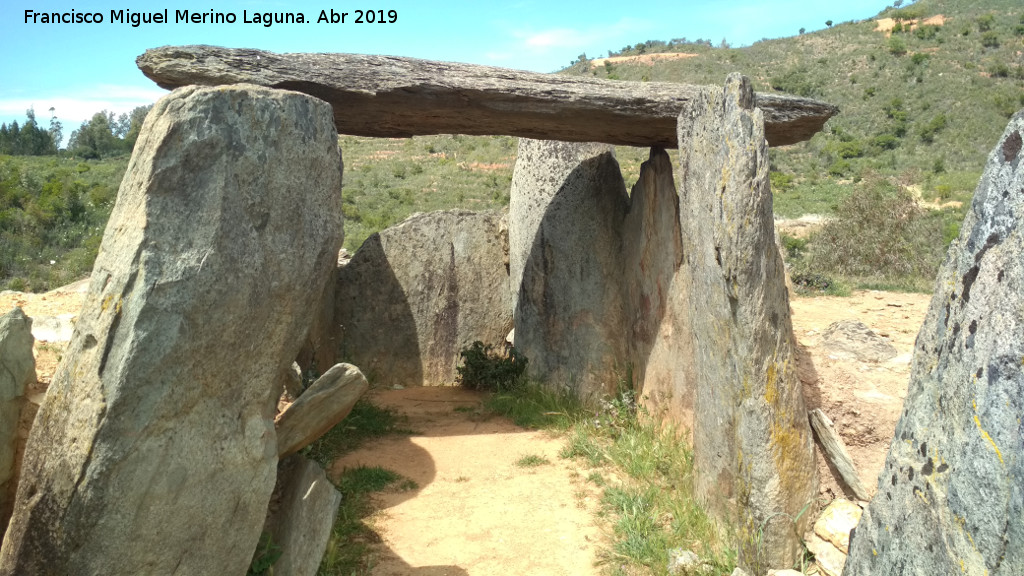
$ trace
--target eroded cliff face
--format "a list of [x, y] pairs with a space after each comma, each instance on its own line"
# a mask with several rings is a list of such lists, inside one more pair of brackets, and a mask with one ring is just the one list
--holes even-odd
[[917, 339], [908, 394], [884, 468], [878, 479], [878, 490], [852, 536], [844, 575], [988, 574], [994, 576], [1024, 573], [1024, 433], [1021, 423], [1024, 412], [1024, 165], [1024, 112], [1016, 113], [990, 156], [958, 239], [952, 245], [940, 271], [928, 313]]

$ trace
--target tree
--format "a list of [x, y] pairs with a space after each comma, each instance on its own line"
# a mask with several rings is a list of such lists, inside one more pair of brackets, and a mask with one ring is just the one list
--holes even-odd
[[51, 113], [50, 126], [49, 132], [54, 144], [55, 148], [59, 149], [60, 145], [63, 140], [63, 130], [62, 123], [57, 118], [54, 107], [50, 107], [49, 112]]
[[86, 158], [97, 159], [113, 155], [125, 151], [122, 140], [114, 135], [114, 131], [117, 127], [113, 113], [105, 110], [93, 115], [92, 119], [82, 124], [79, 129], [72, 132], [69, 140], [68, 149], [72, 154]]
[[831, 27], [833, 25], [833, 21], [831, 20], [827, 20], [825, 23], [827, 27]]
[[893, 7], [897, 9], [899, 9], [903, 4], [904, 3], [903, 0], [895, 0], [894, 4], [893, 2]]
[[806, 29], [803, 27], [802, 26], [799, 30], [799, 34], [802, 35], [806, 32]]

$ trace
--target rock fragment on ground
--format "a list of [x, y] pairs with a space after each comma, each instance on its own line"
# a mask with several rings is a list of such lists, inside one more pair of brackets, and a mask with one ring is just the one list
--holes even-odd
[[842, 320], [829, 325], [823, 333], [823, 345], [830, 354], [838, 358], [855, 360], [874, 363], [883, 362], [897, 356], [899, 351], [885, 338], [877, 334], [866, 325], [856, 320]]
[[279, 463], [273, 508], [268, 516], [265, 530], [271, 535], [271, 543], [279, 549], [280, 555], [272, 568], [274, 576], [315, 576], [320, 565], [331, 536], [333, 524], [343, 495], [331, 484], [320, 465], [300, 455], [291, 455]]
[[318, 379], [293, 403], [279, 416], [276, 425], [278, 458], [283, 458], [298, 451], [313, 442], [340, 422], [349, 414], [358, 400], [369, 388], [366, 379], [357, 367], [343, 363], [334, 366]]

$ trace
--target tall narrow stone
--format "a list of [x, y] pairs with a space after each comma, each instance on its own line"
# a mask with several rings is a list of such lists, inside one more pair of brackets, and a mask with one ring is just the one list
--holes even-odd
[[642, 164], [638, 180], [632, 190], [623, 233], [622, 277], [628, 320], [621, 333], [628, 346], [631, 370], [641, 401], [651, 415], [661, 420], [669, 420], [687, 432], [692, 429], [695, 382], [692, 333], [690, 326], [687, 271], [682, 265], [683, 256], [678, 197], [670, 158], [663, 149], [651, 149], [649, 160]]
[[13, 489], [16, 475], [15, 464], [15, 456], [18, 434], [18, 425], [26, 387], [35, 380], [35, 362], [32, 349], [34, 341], [31, 331], [32, 319], [28, 318], [20, 308], [16, 308], [0, 316], [0, 541], [2, 541], [13, 502]]
[[509, 241], [511, 290], [515, 305], [515, 346], [529, 358], [529, 374], [554, 386], [567, 386], [586, 397], [613, 390], [626, 375], [626, 344], [621, 331], [627, 318], [622, 292], [622, 229], [629, 202], [619, 168], [610, 146], [521, 139], [511, 188]]
[[251, 86], [226, 86], [217, 88], [181, 88], [160, 100], [148, 117], [125, 176], [96, 261], [87, 298], [70, 343], [36, 419], [28, 445], [12, 521], [0, 555], [0, 574], [121, 575], [244, 574], [257, 543], [275, 478], [277, 450], [273, 418], [282, 373], [293, 361], [311, 323], [311, 301], [322, 295], [341, 242], [341, 167], [330, 105], [306, 95]]
[[801, 549], [798, 534], [803, 534], [808, 516], [802, 513], [817, 493], [813, 440], [795, 367], [794, 347], [782, 259], [775, 245], [767, 151], [762, 112], [754, 107], [754, 94], [747, 79], [735, 73], [728, 78], [724, 91], [708, 92], [683, 108], [679, 121], [680, 163], [680, 211], [685, 262], [691, 286], [687, 294], [694, 342], [696, 383], [694, 439], [696, 486], [699, 495], [714, 513], [739, 528], [741, 561], [759, 572], [766, 568], [792, 565]]
[[990, 156], [959, 236], [951, 246], [937, 279], [935, 292], [916, 342], [907, 398], [874, 497], [852, 535], [845, 576], [961, 574], [1003, 576], [1024, 574], [1024, 375], [1024, 147], [1024, 114], [1021, 110], [1012, 119]]

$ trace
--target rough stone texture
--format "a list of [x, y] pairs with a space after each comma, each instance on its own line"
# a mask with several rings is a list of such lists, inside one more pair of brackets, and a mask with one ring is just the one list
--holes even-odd
[[845, 359], [858, 360], [864, 362], [883, 362], [898, 355], [897, 349], [886, 339], [872, 331], [868, 326], [857, 320], [842, 320], [833, 323], [827, 327], [823, 333], [823, 345], [830, 355]]
[[[629, 82], [537, 73], [474, 65], [396, 57], [347, 54], [278, 54], [259, 50], [222, 48], [210, 46], [171, 46], [149, 49], [135, 60], [142, 72], [166, 89], [193, 84], [212, 85], [245, 82], [306, 92], [333, 104], [338, 133], [383, 137], [404, 137], [439, 133], [496, 134], [575, 142], [603, 142], [622, 145], [675, 147], [678, 110], [711, 87], [652, 82]], [[767, 137], [771, 145], [787, 145], [811, 138], [838, 109], [822, 102], [772, 94], [758, 94], [756, 105], [764, 111]]]
[[149, 114], [126, 173], [95, 264], [85, 304], [70, 343], [37, 416], [27, 448], [14, 514], [0, 557], [0, 574], [122, 575], [244, 574], [256, 546], [276, 476], [277, 444], [272, 421], [284, 371], [294, 360], [314, 314], [308, 303], [322, 293], [340, 246], [341, 165], [329, 105], [309, 96], [253, 86], [180, 89], [160, 100]]
[[823, 539], [814, 533], [810, 533], [805, 540], [805, 544], [809, 552], [814, 555], [815, 559], [814, 563], [817, 568], [819, 573], [825, 576], [841, 576], [846, 559], [846, 555], [838, 549], [831, 543]]
[[324, 374], [336, 363], [338, 343], [338, 327], [334, 317], [335, 311], [335, 294], [337, 282], [337, 268], [333, 269], [323, 292], [311, 305], [315, 311], [306, 340], [297, 356], [297, 362], [302, 370], [307, 373], [311, 371], [315, 374], [320, 375]]
[[32, 350], [34, 341], [31, 331], [33, 321], [18, 307], [0, 316], [0, 541], [7, 526], [13, 500], [13, 488], [16, 475], [15, 464], [15, 454], [18, 432], [18, 424], [26, 387], [35, 380], [35, 362]]
[[852, 491], [859, 500], [870, 500], [870, 494], [860, 479], [852, 459], [848, 452], [840, 434], [836, 430], [832, 421], [821, 409], [814, 409], [809, 414], [810, 421], [812, 429], [822, 446], [829, 461], [839, 473], [843, 481]]
[[652, 149], [649, 160], [642, 165], [638, 180], [631, 192], [629, 211], [624, 222], [623, 247], [624, 283], [628, 317], [624, 336], [630, 347], [630, 361], [641, 400], [650, 414], [662, 420], [670, 420], [687, 431], [692, 429], [695, 386], [693, 343], [689, 317], [686, 269], [682, 267], [683, 253], [679, 214], [679, 202], [670, 157], [662, 149]]
[[714, 514], [738, 527], [741, 562], [759, 572], [770, 566], [791, 566], [801, 552], [799, 535], [805, 532], [808, 515], [801, 513], [817, 494], [814, 447], [796, 367], [794, 345], [782, 259], [775, 245], [767, 151], [761, 111], [756, 109], [748, 79], [730, 74], [724, 89], [684, 106], [679, 121], [681, 221], [686, 265], [692, 286], [688, 291], [694, 339], [696, 384], [694, 438], [695, 483], [697, 492]]
[[829, 504], [815, 522], [814, 531], [821, 538], [829, 542], [841, 552], [847, 553], [849, 548], [849, 535], [861, 518], [863, 512], [859, 505], [844, 499], [836, 499]]
[[278, 450], [278, 457], [283, 458], [301, 449], [317, 439], [337, 424], [349, 414], [356, 403], [369, 387], [365, 378], [358, 368], [349, 364], [336, 364], [315, 382], [292, 404], [280, 415], [275, 426], [277, 434]]
[[359, 366], [374, 385], [433, 385], [453, 383], [461, 351], [478, 339], [486, 344], [500, 345], [511, 326], [512, 303], [508, 288], [507, 237], [501, 213], [453, 210], [413, 215], [405, 221], [368, 238], [348, 263], [338, 271], [335, 317], [341, 328], [339, 357]]
[[907, 397], [874, 497], [851, 538], [846, 576], [961, 574], [1004, 576], [1024, 574], [1024, 429], [1020, 423], [1024, 413], [1024, 270], [1024, 111], [1016, 113], [990, 156], [959, 236], [951, 246], [936, 281], [936, 289], [924, 323], [917, 337]]
[[622, 283], [622, 230], [629, 203], [620, 169], [610, 146], [521, 139], [512, 182], [509, 219], [510, 285], [515, 304], [515, 347], [529, 358], [528, 373], [555, 386], [568, 386], [585, 398], [614, 390], [619, 380], [626, 375], [627, 344], [622, 332], [627, 316]]
[[273, 508], [267, 518], [266, 529], [271, 535], [273, 543], [278, 546], [281, 554], [273, 567], [273, 576], [315, 576], [325, 552], [342, 497], [341, 493], [329, 482], [323, 470], [318, 464], [299, 455], [292, 455], [279, 463]]

